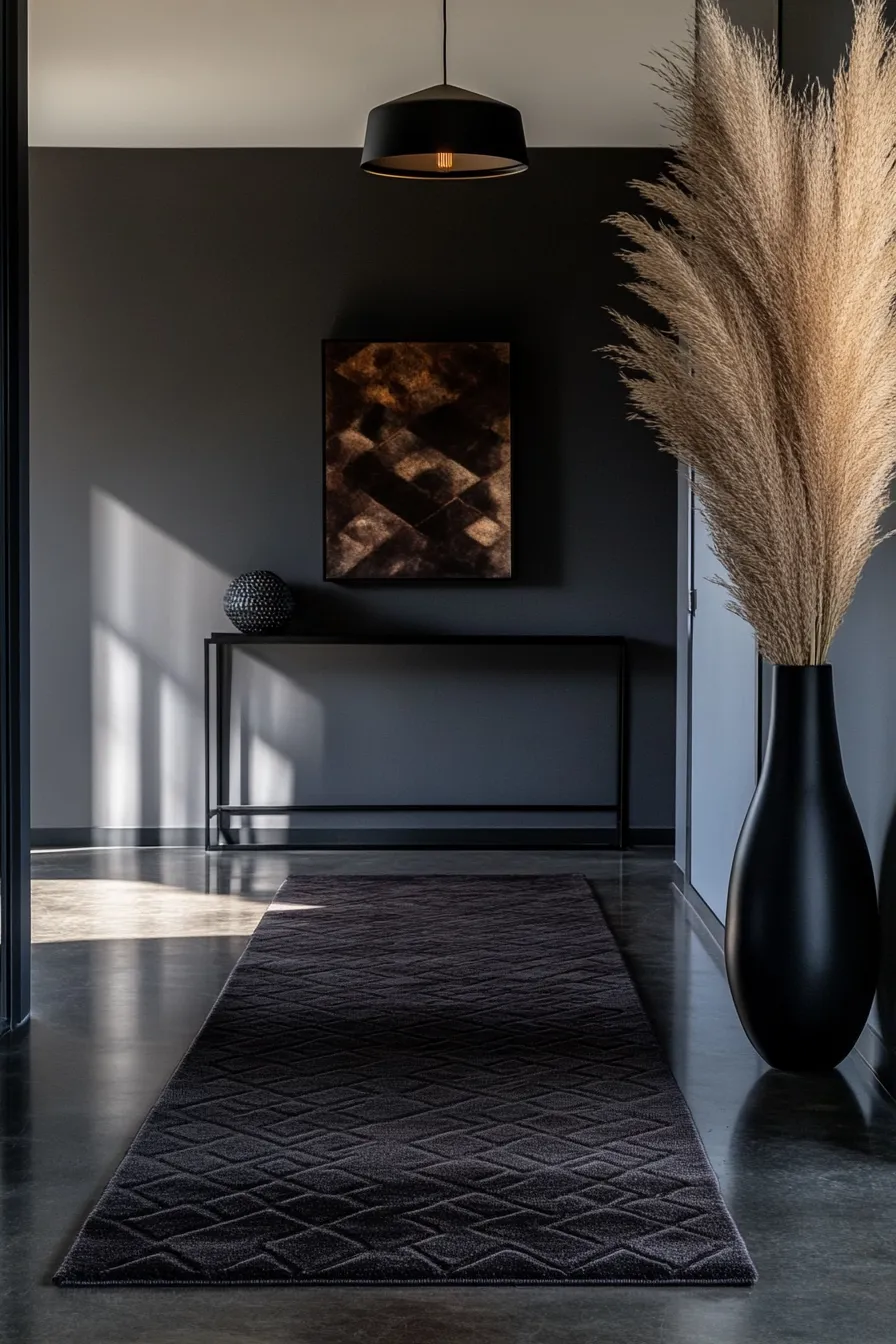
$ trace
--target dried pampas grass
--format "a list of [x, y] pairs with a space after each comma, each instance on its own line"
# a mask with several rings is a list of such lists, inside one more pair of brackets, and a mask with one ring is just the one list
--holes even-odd
[[630, 344], [613, 348], [638, 415], [658, 430], [663, 447], [696, 472], [695, 485], [734, 608], [755, 628], [761, 653], [772, 662], [797, 665], [823, 663], [866, 561], [881, 537], [880, 525], [896, 463], [896, 170], [896, 32], [884, 22], [882, 0], [859, 0], [848, 64], [838, 70], [831, 93], [818, 87], [796, 93], [780, 78], [774, 47], [734, 27], [713, 0], [699, 0], [696, 53], [678, 52], [661, 65], [682, 147], [666, 179], [634, 185], [666, 218], [659, 226], [628, 214], [614, 220], [636, 249], [624, 253], [638, 274], [631, 287], [666, 320], [665, 331], [616, 313]]

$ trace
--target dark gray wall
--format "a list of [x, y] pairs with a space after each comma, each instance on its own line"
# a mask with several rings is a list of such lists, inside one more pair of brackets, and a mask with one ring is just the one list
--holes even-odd
[[792, 77], [797, 87], [816, 79], [828, 80], [847, 50], [852, 29], [853, 13], [853, 0], [780, 0], [780, 22], [781, 60], [784, 71]]
[[[778, 21], [778, 0], [721, 0], [722, 8], [734, 22], [748, 29], [756, 29], [762, 32], [765, 37], [773, 38], [777, 35]], [[807, 4], [817, 3], [817, 0], [807, 0]]]
[[[627, 181], [657, 172], [663, 155], [651, 150], [536, 150], [529, 174], [503, 182], [466, 184], [387, 183], [361, 176], [355, 150], [124, 151], [42, 149], [32, 152], [34, 823], [39, 828], [195, 826], [201, 821], [201, 639], [210, 628], [221, 628], [220, 594], [229, 576], [250, 567], [270, 567], [298, 586], [311, 628], [376, 628], [481, 633], [622, 633], [633, 639], [633, 823], [644, 828], [673, 825], [676, 471], [641, 428], [629, 422], [615, 369], [592, 350], [614, 335], [604, 305], [620, 301], [617, 238], [601, 221], [633, 199]], [[503, 585], [342, 588], [321, 583], [320, 339], [325, 336], [508, 337], [515, 344], [516, 579]], [[268, 683], [255, 751], [274, 798], [311, 736], [322, 753], [318, 707], [282, 667]], [[458, 768], [461, 801], [478, 791]], [[485, 717], [502, 713], [499, 695], [482, 707]]]

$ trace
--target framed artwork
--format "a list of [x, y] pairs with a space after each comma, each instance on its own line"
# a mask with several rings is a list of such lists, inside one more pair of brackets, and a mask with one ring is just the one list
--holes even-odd
[[511, 483], [510, 346], [505, 342], [367, 342], [332, 340], [324, 342], [325, 495], [325, 579], [343, 581], [429, 580], [505, 580], [511, 577], [512, 526]]

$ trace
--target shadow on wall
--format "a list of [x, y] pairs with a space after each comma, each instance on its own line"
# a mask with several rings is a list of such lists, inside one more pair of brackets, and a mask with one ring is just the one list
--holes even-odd
[[[160, 828], [169, 831], [200, 826], [204, 808], [203, 745], [204, 688], [203, 643], [196, 633], [222, 627], [221, 598], [231, 576], [214, 567], [105, 492], [94, 489], [91, 498], [93, 769], [92, 825], [102, 829]], [[272, 743], [286, 740], [301, 747], [302, 758], [313, 769], [322, 754], [322, 711], [303, 690], [272, 669], [248, 662], [234, 706], [240, 731], [233, 733], [232, 777], [240, 779], [244, 795], [262, 803], [291, 796], [294, 784], [293, 764]]]
[[[610, 802], [615, 791], [615, 653], [604, 651], [529, 650], [524, 662], [510, 649], [477, 652], [475, 668], [463, 648], [390, 655], [388, 649], [341, 650], [336, 658], [324, 648], [297, 650], [270, 648], [234, 653], [230, 739], [230, 802], [274, 806], [297, 798], [318, 806], [353, 806], [374, 799], [396, 805], [490, 803], [499, 811], [518, 802], [539, 807], [563, 804], [576, 813], [590, 801]], [[220, 602], [231, 576], [106, 492], [94, 487], [90, 507], [92, 828], [107, 839], [189, 844], [205, 820], [203, 635], [226, 624]], [[639, 680], [632, 731], [641, 768], [657, 779], [672, 770], [668, 754], [648, 724], [662, 717], [673, 676], [673, 651], [640, 639], [630, 642]], [[352, 596], [308, 591], [301, 600], [301, 622], [309, 629], [370, 629]], [[259, 825], [279, 829], [289, 817], [271, 813]], [[421, 625], [392, 621], [389, 630], [410, 634]]]

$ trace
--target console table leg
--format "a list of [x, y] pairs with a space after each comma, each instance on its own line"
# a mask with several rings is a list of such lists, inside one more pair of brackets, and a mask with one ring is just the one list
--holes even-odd
[[[229, 645], [221, 644], [216, 646], [216, 772], [217, 792], [216, 807], [230, 803], [230, 753], [232, 682], [232, 650]], [[216, 817], [218, 842], [222, 837], [226, 846], [234, 843], [231, 828], [223, 821], [220, 812]]]
[[217, 657], [217, 647], [212, 645], [211, 641], [206, 640], [204, 647], [204, 796], [205, 800], [204, 827], [206, 853], [212, 849], [211, 781], [210, 702], [211, 697], [209, 661], [212, 656]]
[[621, 850], [626, 847], [629, 827], [628, 808], [629, 689], [629, 673], [627, 645], [623, 642], [619, 652], [617, 715], [617, 822], [616, 847]]

